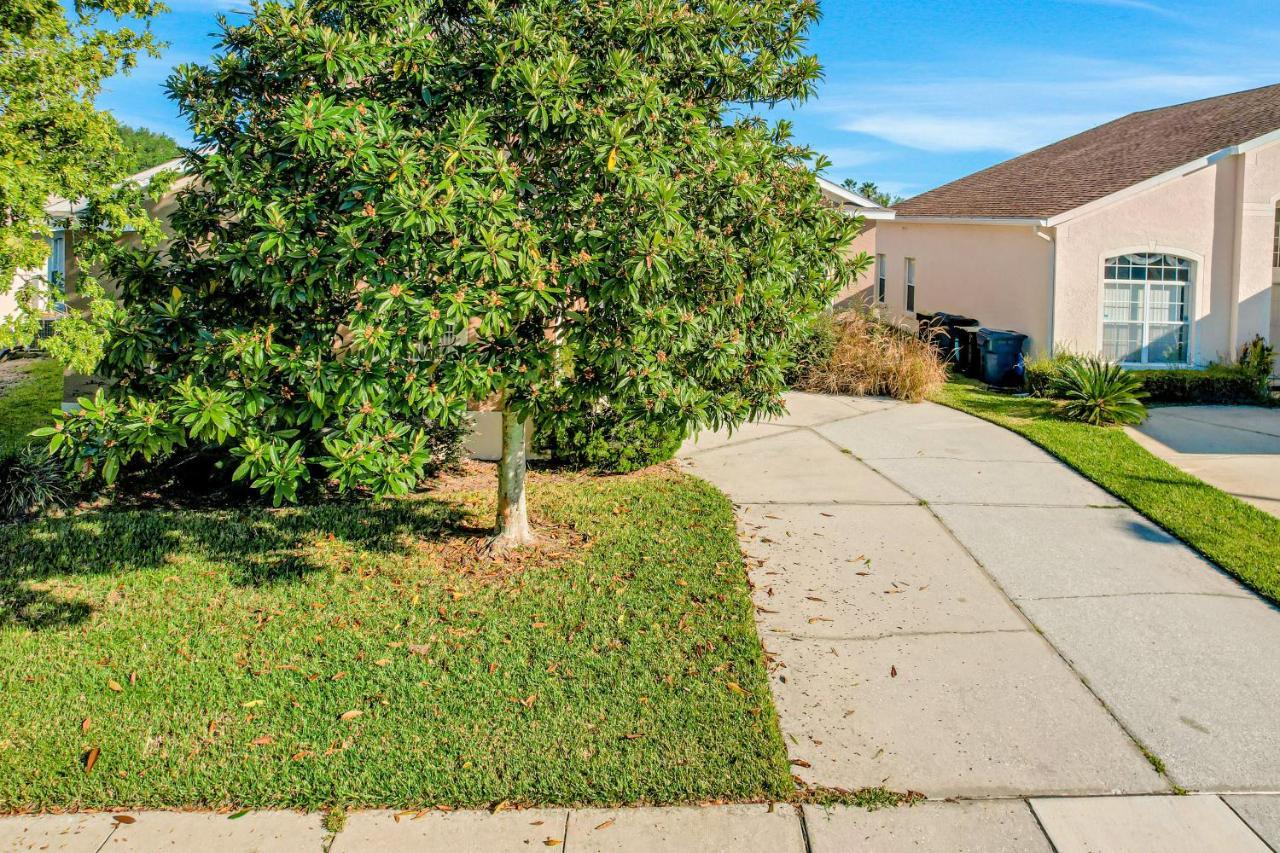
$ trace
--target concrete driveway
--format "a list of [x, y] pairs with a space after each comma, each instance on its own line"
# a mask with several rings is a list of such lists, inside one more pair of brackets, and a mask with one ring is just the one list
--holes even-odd
[[1208, 483], [1274, 515], [1280, 516], [1280, 409], [1243, 406], [1171, 406], [1150, 409], [1150, 418], [1141, 426], [1129, 429], [1130, 436], [1154, 454]]
[[931, 404], [797, 394], [789, 397], [790, 414], [774, 423], [750, 425], [733, 435], [709, 434], [687, 444], [680, 455], [690, 470], [723, 488], [735, 502], [751, 573], [760, 633], [775, 662], [771, 685], [797, 774], [809, 783], [846, 788], [883, 785], [937, 797], [980, 798], [1166, 792], [1176, 787], [1215, 792], [1280, 791], [1280, 675], [1266, 650], [1280, 647], [1280, 613], [1135, 512], [1028, 442], [989, 423]]

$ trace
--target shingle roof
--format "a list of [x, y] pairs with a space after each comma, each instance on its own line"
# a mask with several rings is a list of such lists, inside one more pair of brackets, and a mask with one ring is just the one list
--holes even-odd
[[916, 196], [894, 207], [898, 215], [953, 217], [1052, 217], [1235, 145], [1280, 129], [1280, 84], [1168, 107], [1134, 113]]

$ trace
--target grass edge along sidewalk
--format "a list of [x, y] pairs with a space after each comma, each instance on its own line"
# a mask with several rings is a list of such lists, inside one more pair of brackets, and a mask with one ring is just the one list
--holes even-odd
[[59, 514], [0, 528], [0, 532], [0, 811], [106, 808], [282, 808], [558, 805], [784, 800], [797, 797], [771, 696], [731, 505], [715, 487], [667, 467], [608, 479], [564, 472], [534, 473], [531, 507], [553, 549], [516, 566], [487, 563], [473, 552], [491, 510], [491, 468], [474, 466], [450, 489], [378, 504], [335, 503], [284, 509], [99, 509]]
[[997, 424], [1032, 441], [1273, 602], [1280, 603], [1280, 520], [1208, 484], [1149, 453], [1118, 427], [1098, 427], [1057, 417], [1055, 402], [1041, 398], [1015, 397], [989, 391], [973, 380], [954, 378], [931, 396], [932, 401]]

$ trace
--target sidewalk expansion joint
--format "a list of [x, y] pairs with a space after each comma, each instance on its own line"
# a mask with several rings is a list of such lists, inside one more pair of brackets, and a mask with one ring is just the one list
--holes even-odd
[[771, 636], [776, 639], [789, 638], [794, 640], [836, 642], [859, 642], [898, 638], [957, 636], [974, 636], [1012, 634], [1033, 634], [1037, 633], [1032, 627], [1014, 629], [988, 629], [965, 631], [912, 631], [886, 632], [878, 634], [837, 636], [768, 629]]
[[1221, 598], [1245, 600], [1255, 600], [1259, 597], [1242, 589], [1239, 593], [1188, 591], [1142, 591], [1069, 595], [1041, 596], [1023, 596], [1011, 599], [1015, 604], [1024, 601], [1087, 600], [1092, 599], [1123, 598], [1171, 596]]
[[805, 425], [762, 422], [755, 425], [774, 428], [778, 431], [769, 434], [740, 440], [736, 440], [731, 437], [726, 443], [712, 447], [699, 448], [695, 447], [679, 454], [683, 458], [688, 458], [704, 454], [737, 447], [777, 438], [798, 431], [808, 431], [818, 435], [817, 428], [836, 424], [866, 416], [876, 412], [855, 412], [851, 414], [813, 424]]
[[[1134, 750], [1145, 758], [1145, 747], [1135, 733], [1117, 714], [1069, 659], [1042, 631], [968, 545], [943, 519], [933, 504], [924, 503], [933, 518], [979, 569], [998, 593], [1004, 597], [1021, 616], [1025, 624], [1039, 636], [1044, 645], [1067, 669], [1094, 699], [1103, 711], [1129, 740]], [[879, 475], [886, 481], [909, 494], [913, 494], [911, 490], [863, 460], [865, 466]], [[1178, 783], [1165, 772], [1157, 776], [1172, 788]]]

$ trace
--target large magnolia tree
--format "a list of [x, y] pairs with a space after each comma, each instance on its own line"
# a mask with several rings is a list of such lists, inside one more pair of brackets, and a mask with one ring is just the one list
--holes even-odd
[[104, 370], [120, 383], [60, 426], [54, 442], [104, 466], [109, 476], [135, 454], [161, 454], [184, 442], [223, 445], [242, 460], [237, 474], [286, 501], [311, 477], [387, 495], [411, 490], [429, 461], [426, 434], [432, 424], [462, 419], [470, 403], [489, 401], [503, 410], [504, 439], [495, 545], [531, 542], [525, 505], [523, 424], [608, 409], [612, 417], [722, 427], [780, 411], [789, 338], [863, 263], [840, 255], [858, 225], [822, 202], [809, 151], [789, 143], [787, 130], [744, 115], [744, 105], [804, 99], [820, 70], [801, 48], [819, 9], [811, 0], [315, 0], [292, 5], [264, 2], [244, 24], [225, 24], [221, 53], [212, 66], [180, 68], [169, 85], [204, 153], [191, 158], [196, 181], [172, 221], [178, 238], [162, 257], [140, 252], [120, 274], [127, 317], [114, 328]]
[[[116, 239], [128, 229], [145, 241], [157, 238], [160, 232], [144, 211], [145, 194], [136, 187], [120, 183], [130, 174], [115, 121], [93, 105], [106, 79], [133, 69], [139, 55], [157, 55], [158, 46], [146, 23], [164, 7], [156, 0], [78, 0], [71, 9], [57, 0], [3, 0], [0, 4], [0, 295], [13, 292], [20, 311], [0, 319], [0, 348], [30, 343], [38, 331], [41, 316], [62, 297], [59, 285], [44, 275], [52, 226], [78, 228], [76, 244], [84, 272], [78, 285], [83, 311], [60, 321], [47, 345], [62, 362], [88, 371], [101, 355], [101, 322], [113, 309], [92, 272], [114, 250]], [[72, 201], [80, 208], [80, 216], [54, 221], [46, 211], [51, 195]], [[162, 190], [162, 180], [150, 189]]]

